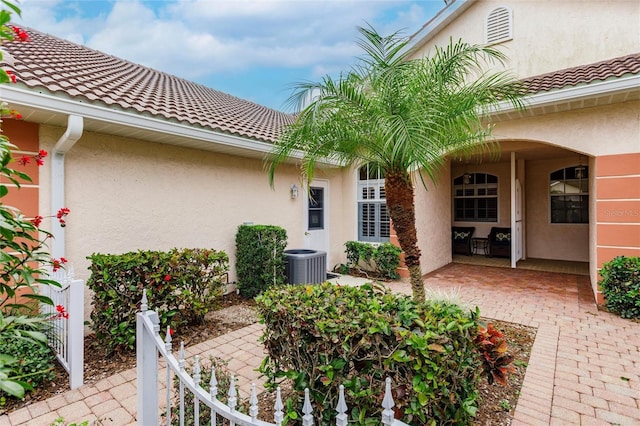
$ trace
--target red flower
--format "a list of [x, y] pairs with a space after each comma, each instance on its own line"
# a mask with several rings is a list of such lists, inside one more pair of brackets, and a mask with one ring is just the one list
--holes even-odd
[[169, 275], [165, 275], [164, 277], [164, 281], [170, 281], [172, 277]]
[[40, 150], [36, 156], [35, 157], [38, 167], [44, 165], [44, 160], [43, 160], [48, 154], [46, 150]]
[[58, 210], [56, 217], [59, 219], [61, 219], [66, 216], [70, 213], [70, 209], [64, 207]]
[[10, 70], [6, 70], [6, 73], [9, 77], [12, 83], [16, 83], [17, 82], [17, 78], [15, 74]]
[[169, 332], [170, 336], [173, 336], [175, 334], [175, 330], [170, 327], [169, 328]]
[[64, 263], [67, 263], [67, 259], [66, 259], [63, 257], [59, 259], [53, 259], [52, 262], [52, 266], [53, 272], [55, 272], [61, 268], [62, 268]]
[[37, 215], [30, 221], [37, 227], [39, 227], [43, 219], [43, 217], [39, 215]]
[[24, 42], [29, 41], [29, 35], [22, 29], [16, 26], [12, 26], [12, 28], [16, 36], [20, 41]]
[[23, 166], [29, 165], [31, 161], [31, 157], [26, 155], [22, 155], [18, 161], [19, 164]]
[[58, 305], [57, 304], [56, 309], [58, 313], [57, 317], [62, 318], [68, 319], [69, 318], [69, 314], [67, 313], [63, 305]]

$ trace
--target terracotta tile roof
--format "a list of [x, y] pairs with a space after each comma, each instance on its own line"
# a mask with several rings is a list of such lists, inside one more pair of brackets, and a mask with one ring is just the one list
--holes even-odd
[[586, 65], [569, 68], [527, 78], [522, 80], [529, 93], [535, 93], [542, 92], [599, 81], [630, 75], [640, 74], [640, 53], [629, 55]]
[[[4, 44], [3, 48], [13, 59], [10, 67], [15, 73], [19, 82], [31, 88], [39, 88], [94, 104], [115, 107], [189, 125], [199, 126], [260, 141], [275, 142], [280, 129], [294, 120], [294, 115], [284, 113], [241, 99], [184, 79], [130, 62], [95, 50], [30, 29], [25, 28], [31, 39], [30, 43], [13, 42]], [[640, 74], [640, 53], [566, 69], [523, 79], [529, 93], [541, 92], [629, 75]]]
[[283, 126], [293, 121], [294, 116], [265, 107], [172, 75], [158, 71], [61, 39], [31, 29], [25, 28], [30, 38], [30, 42], [12, 42], [3, 44], [3, 50], [12, 56], [10, 67], [15, 73], [19, 82], [31, 88], [45, 89], [54, 94], [60, 94], [91, 103], [115, 107], [189, 125], [198, 126], [261, 141], [274, 142]]

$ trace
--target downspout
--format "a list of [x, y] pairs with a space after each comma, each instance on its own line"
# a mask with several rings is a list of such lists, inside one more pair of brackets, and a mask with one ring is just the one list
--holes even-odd
[[[69, 114], [68, 119], [67, 128], [65, 132], [56, 143], [52, 149], [51, 168], [51, 212], [55, 215], [61, 208], [65, 207], [65, 155], [74, 145], [82, 135], [83, 131], [83, 117]], [[65, 240], [64, 229], [59, 222], [54, 219], [51, 224], [51, 231], [53, 235], [53, 239], [51, 243], [51, 256], [56, 259], [65, 256]]]

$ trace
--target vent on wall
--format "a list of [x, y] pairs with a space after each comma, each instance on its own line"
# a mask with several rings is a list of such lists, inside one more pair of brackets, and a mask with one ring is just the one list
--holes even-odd
[[512, 39], [512, 13], [510, 9], [506, 7], [498, 7], [490, 12], [486, 21], [486, 44], [493, 44], [507, 41]]

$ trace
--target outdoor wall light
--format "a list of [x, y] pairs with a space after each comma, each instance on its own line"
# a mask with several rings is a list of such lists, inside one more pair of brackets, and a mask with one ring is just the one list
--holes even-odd
[[470, 184], [472, 175], [468, 173], [464, 173], [463, 176], [463, 184], [467, 185]]
[[297, 199], [298, 195], [298, 188], [296, 184], [292, 184], [290, 188], [290, 193], [291, 199]]
[[580, 166], [575, 167], [575, 175], [577, 179], [582, 179], [584, 176], [585, 166], [584, 168], [581, 164]]

